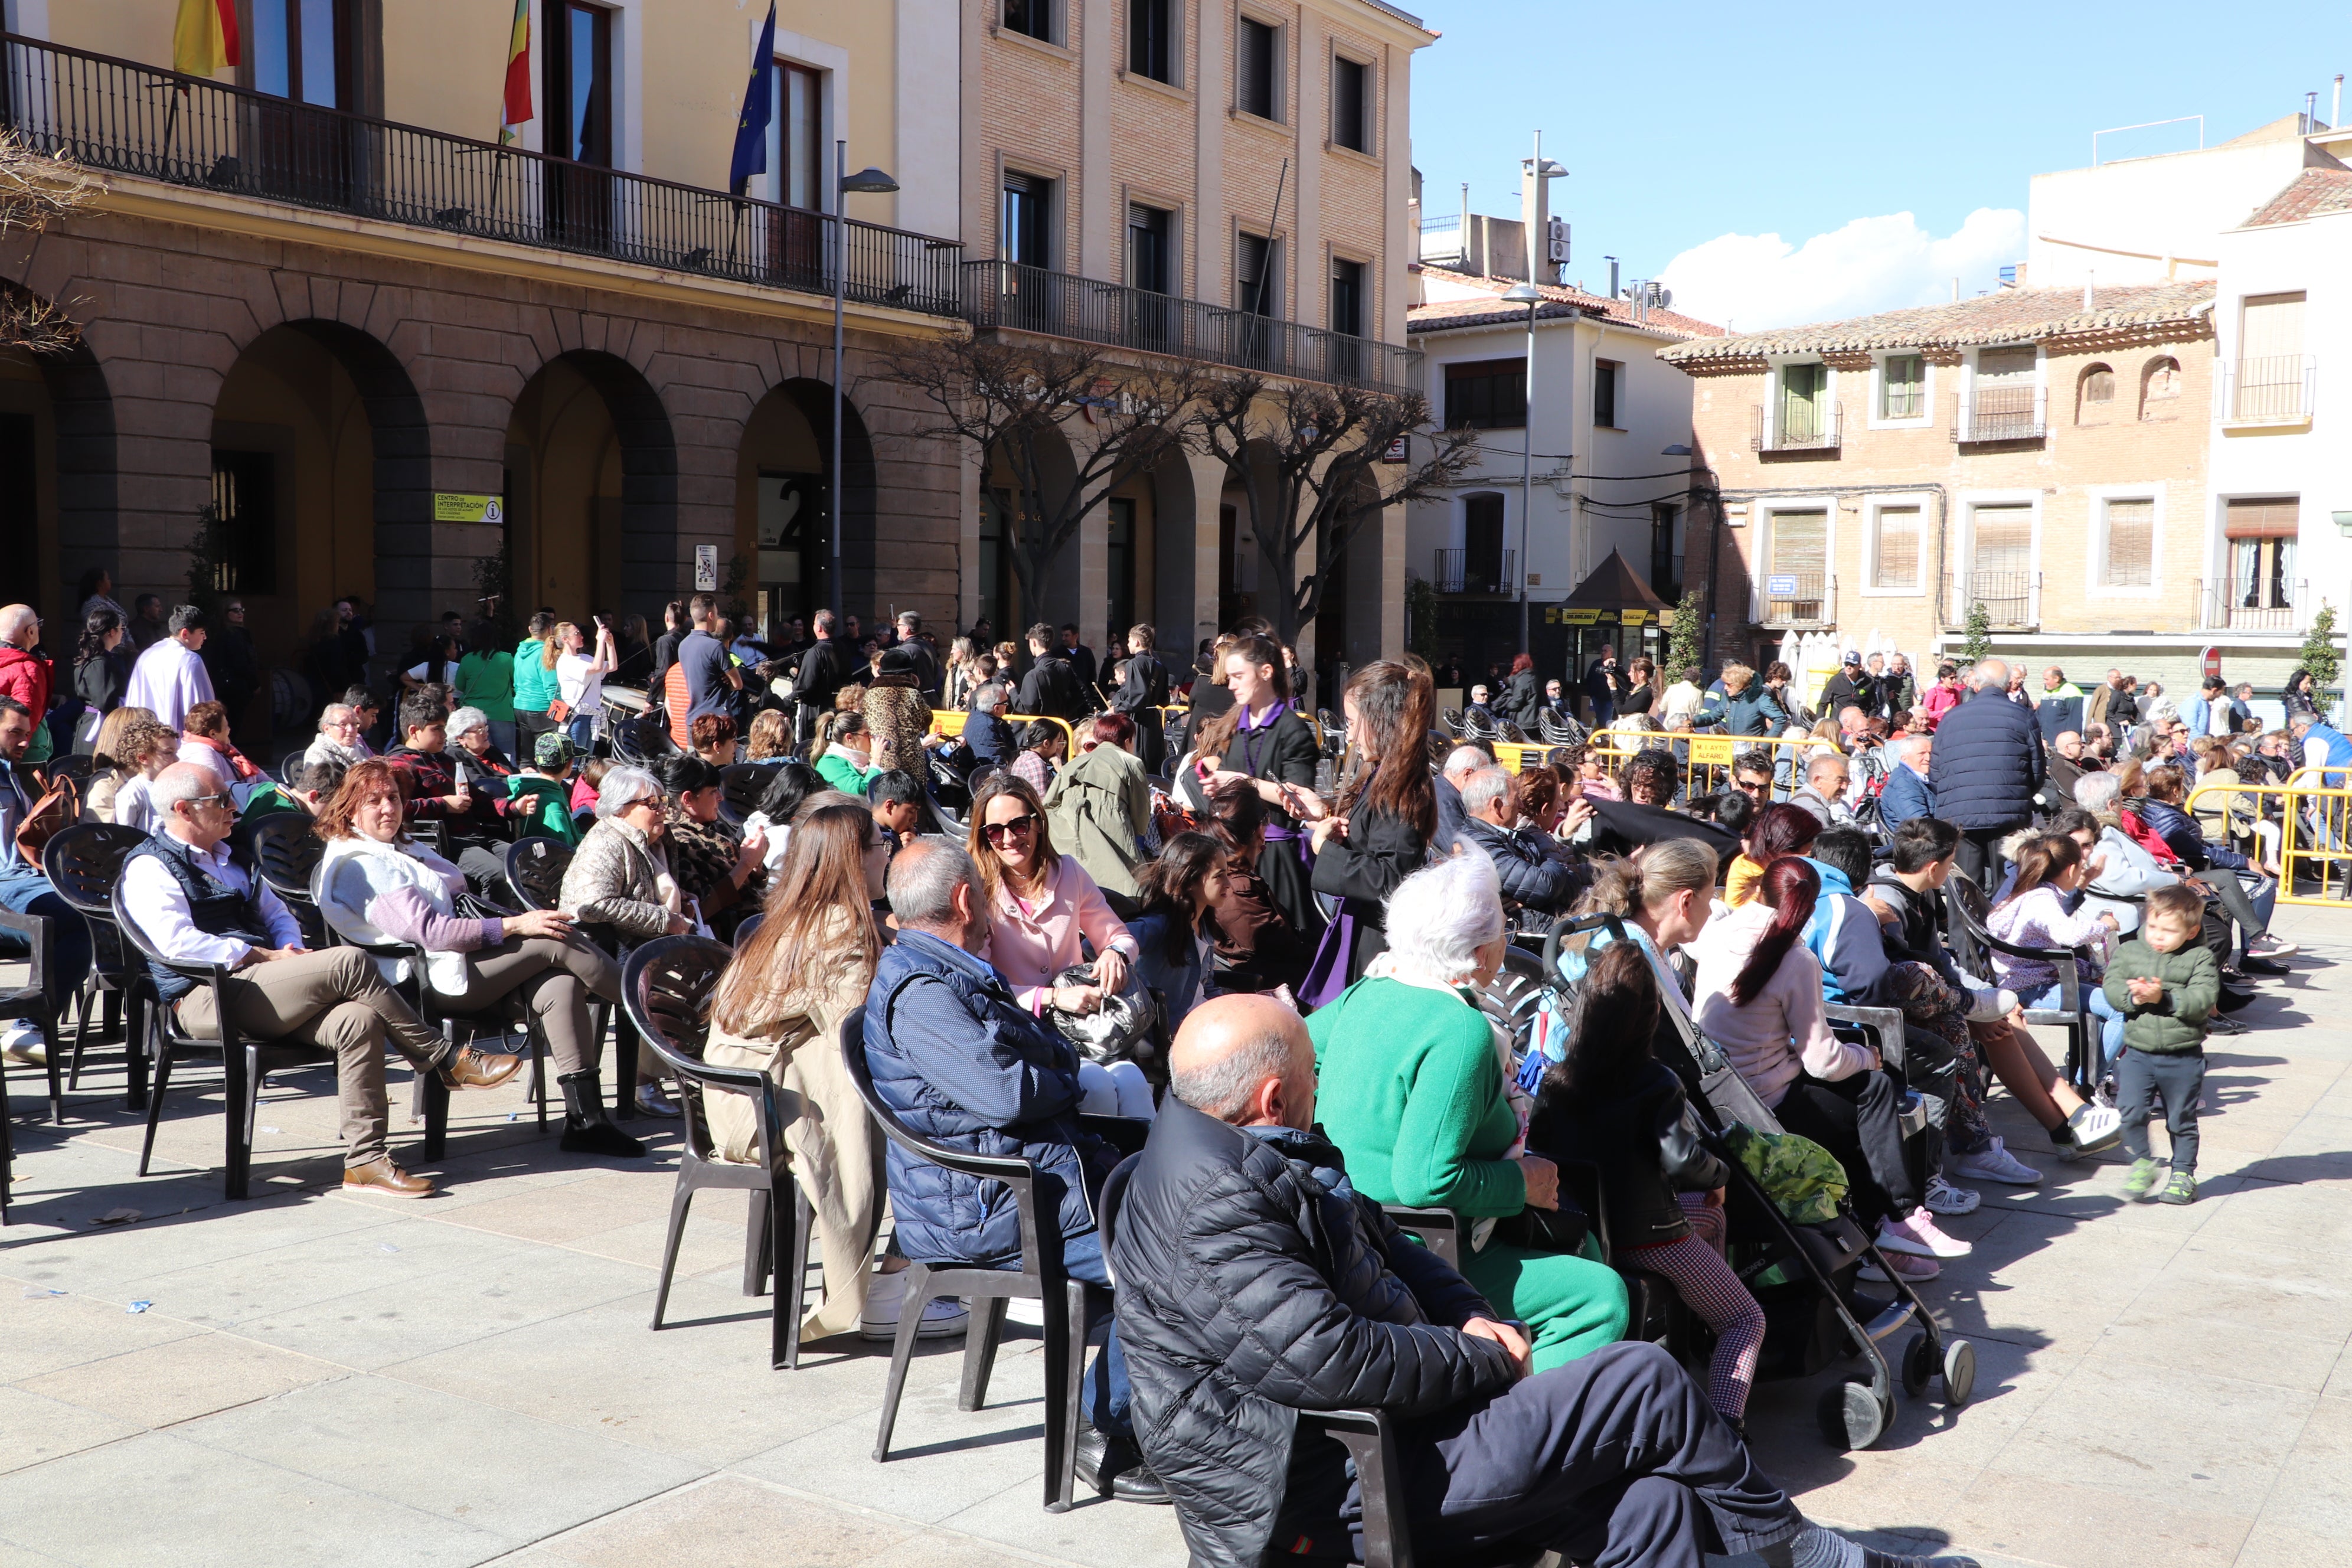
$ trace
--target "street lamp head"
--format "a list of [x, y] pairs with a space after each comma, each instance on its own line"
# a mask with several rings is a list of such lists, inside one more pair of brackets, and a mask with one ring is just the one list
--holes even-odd
[[891, 176], [877, 168], [870, 166], [855, 174], [844, 176], [840, 188], [845, 194], [890, 194], [899, 190], [899, 185]]
[[1500, 297], [1504, 302], [1513, 304], [1536, 305], [1544, 301], [1545, 297], [1540, 290], [1529, 282], [1521, 281], [1516, 284]]
[[1662, 455], [1669, 457], [1690, 457], [1694, 449], [1687, 445], [1676, 443], [1662, 449]]

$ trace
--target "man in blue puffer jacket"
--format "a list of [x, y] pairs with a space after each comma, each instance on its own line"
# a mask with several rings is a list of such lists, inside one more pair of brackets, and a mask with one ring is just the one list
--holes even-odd
[[[890, 863], [886, 888], [899, 931], [880, 959], [866, 999], [864, 1050], [877, 1095], [919, 1136], [962, 1152], [1031, 1161], [1040, 1173], [1040, 1206], [1055, 1201], [1067, 1275], [1097, 1286], [1110, 1284], [1091, 1203], [1118, 1154], [1078, 1126], [1078, 1060], [1075, 1048], [1017, 1000], [1010, 985], [980, 956], [990, 931], [989, 905], [970, 857], [950, 839], [923, 837], [899, 851]], [[1018, 1268], [1023, 1247], [1013, 1194], [1004, 1184], [947, 1170], [892, 1142], [886, 1158], [898, 1247], [912, 1260], [945, 1267]], [[1134, 1500], [1165, 1500], [1156, 1480], [1133, 1461], [1125, 1364], [1113, 1334], [1087, 1379], [1087, 1413], [1095, 1433], [1081, 1436], [1078, 1467], [1090, 1481], [1114, 1482], [1118, 1495]]]
[[1963, 831], [1958, 856], [1958, 868], [1980, 887], [1990, 888], [2000, 866], [2000, 839], [2032, 821], [2033, 799], [2046, 774], [2040, 731], [2032, 710], [2007, 699], [2008, 665], [1990, 658], [1975, 667], [1970, 694], [1943, 718], [1937, 729], [1928, 781], [1937, 816]]

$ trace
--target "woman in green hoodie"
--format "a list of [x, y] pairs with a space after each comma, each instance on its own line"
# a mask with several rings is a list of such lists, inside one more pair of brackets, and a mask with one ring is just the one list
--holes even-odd
[[547, 711], [560, 693], [555, 666], [559, 652], [551, 643], [557, 622], [552, 615], [541, 611], [529, 621], [526, 637], [516, 647], [511, 661], [512, 707], [520, 751], [509, 754], [535, 754], [535, 738], [556, 728]]

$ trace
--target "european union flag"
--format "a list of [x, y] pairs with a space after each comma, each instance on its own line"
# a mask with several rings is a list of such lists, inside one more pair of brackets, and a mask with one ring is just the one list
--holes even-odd
[[773, 56], [776, 24], [775, 4], [772, 0], [756, 47], [740, 119], [730, 170], [730, 189], [735, 195], [743, 195], [751, 175], [767, 172], [767, 134], [774, 113], [774, 79]]

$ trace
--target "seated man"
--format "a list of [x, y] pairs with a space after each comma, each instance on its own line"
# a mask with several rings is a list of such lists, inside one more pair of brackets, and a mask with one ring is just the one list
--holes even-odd
[[1517, 828], [1517, 798], [1511, 776], [1499, 767], [1488, 767], [1471, 773], [1462, 786], [1465, 838], [1486, 854], [1496, 868], [1505, 901], [1551, 914], [1564, 912], [1580, 890], [1577, 868], [1547, 854], [1539, 838]]
[[[1058, 1187], [1064, 1267], [1070, 1277], [1101, 1287], [1110, 1284], [1090, 1202], [1118, 1156], [1077, 1124], [1078, 1059], [1075, 1047], [1025, 1007], [981, 953], [991, 933], [990, 902], [969, 855], [949, 838], [924, 837], [901, 849], [890, 863], [886, 887], [898, 933], [878, 963], [866, 1005], [865, 1048], [876, 1091], [918, 1133], [951, 1148], [1034, 1162], [1049, 1192]], [[938, 1266], [1018, 1268], [1023, 1252], [1016, 1211], [1001, 1185], [947, 1170], [891, 1142], [887, 1152], [887, 1177], [898, 1247], [909, 1259]], [[1093, 1432], [1081, 1435], [1077, 1468], [1087, 1481], [1129, 1501], [1164, 1502], [1165, 1491], [1133, 1455], [1124, 1363], [1114, 1334], [1088, 1373], [1086, 1404]], [[1055, 1003], [1070, 1011], [1087, 1010], [1092, 988], [1055, 986]]]
[[399, 721], [402, 743], [384, 754], [399, 773], [408, 796], [406, 809], [409, 821], [464, 818], [471, 812], [474, 798], [446, 754], [448, 710], [444, 687], [431, 686], [414, 691], [399, 702]]
[[1847, 757], [1834, 750], [1816, 752], [1806, 763], [1806, 784], [1791, 795], [1790, 802], [1815, 816], [1824, 828], [1853, 821], [1845, 799], [1850, 776]]
[[975, 690], [961, 738], [979, 764], [1010, 767], [1020, 752], [1012, 730], [1003, 718], [1009, 708], [1010, 692], [1003, 683], [992, 680]]
[[1933, 747], [1932, 734], [1909, 734], [1889, 744], [1895, 758], [1879, 797], [1878, 812], [1881, 824], [1891, 837], [1908, 819], [1935, 816], [1935, 796], [1928, 780]]
[[1115, 1222], [1119, 1328], [1134, 1372], [1136, 1426], [1147, 1458], [1174, 1500], [1192, 1562], [1220, 1568], [1255, 1568], [1269, 1547], [1319, 1558], [1347, 1555], [1362, 1508], [1337, 1443], [1294, 1448], [1297, 1410], [1379, 1405], [1400, 1418], [1406, 1521], [1418, 1542], [1474, 1560], [1507, 1560], [1552, 1550], [1581, 1563], [1697, 1568], [1707, 1547], [1762, 1553], [1767, 1563], [1878, 1568], [1917, 1563], [1866, 1549], [1807, 1522], [1670, 1356], [1654, 1345], [1622, 1342], [1531, 1377], [1527, 1342], [1465, 1281], [1349, 1187], [1338, 1151], [1314, 1131], [1316, 1067], [1307, 1031], [1296, 1013], [1269, 997], [1225, 996], [1200, 1005], [1181, 1029], [1171, 1058], [1171, 1088]]
[[[173, 764], [153, 781], [152, 798], [165, 826], [123, 862], [123, 900], [131, 918], [164, 956], [177, 963], [233, 966], [225, 996], [236, 1028], [249, 1037], [318, 1046], [335, 1052], [346, 1162], [343, 1189], [411, 1198], [430, 1196], [433, 1183], [403, 1172], [387, 1152], [388, 1113], [383, 1056], [387, 1039], [420, 1071], [437, 1071], [451, 1089], [490, 1088], [511, 1079], [522, 1065], [520, 1056], [490, 1057], [450, 1044], [391, 989], [368, 956], [356, 947], [306, 952], [298, 923], [276, 893], [226, 847], [236, 815], [215, 775], [194, 764]], [[214, 991], [161, 965], [150, 965], [160, 1000], [194, 1037], [218, 1037]]]
[[923, 789], [912, 774], [896, 768], [878, 773], [867, 784], [866, 800], [876, 824], [887, 835], [887, 846], [892, 856], [912, 842], [919, 831], [924, 811]]

